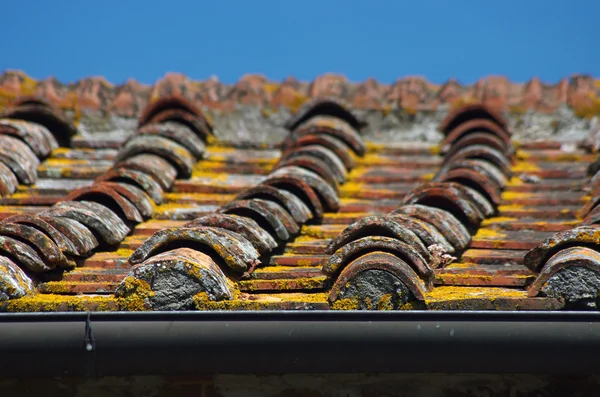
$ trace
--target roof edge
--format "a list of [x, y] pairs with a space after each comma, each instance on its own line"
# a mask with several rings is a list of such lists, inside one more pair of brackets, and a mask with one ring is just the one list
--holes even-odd
[[429, 111], [476, 102], [483, 103], [497, 110], [520, 113], [530, 110], [545, 113], [552, 113], [565, 103], [582, 117], [592, 117], [600, 112], [600, 80], [590, 75], [580, 74], [566, 77], [555, 83], [543, 83], [535, 77], [526, 82], [515, 82], [500, 76], [483, 77], [472, 84], [463, 84], [452, 78], [441, 84], [433, 83], [422, 77], [409, 76], [400, 78], [389, 85], [371, 78], [361, 82], [352, 82], [342, 75], [326, 73], [306, 82], [290, 78], [280, 81], [270, 80], [261, 75], [245, 75], [234, 84], [226, 84], [212, 77], [202, 81], [177, 73], [168, 73], [150, 86], [131, 79], [122, 84], [112, 84], [103, 78], [93, 77], [83, 78], [75, 82], [63, 83], [52, 77], [36, 80], [21, 71], [7, 70], [0, 74], [0, 106], [4, 106], [19, 97], [34, 95], [45, 99], [60, 108], [81, 110], [96, 110], [113, 113], [121, 116], [134, 117], [150, 102], [161, 97], [174, 94], [181, 94], [204, 108], [219, 111], [233, 111], [240, 105], [256, 106], [264, 108], [289, 108], [293, 113], [310, 99], [330, 97], [345, 101], [355, 109], [389, 111], [396, 108], [406, 109], [410, 115], [418, 111]]

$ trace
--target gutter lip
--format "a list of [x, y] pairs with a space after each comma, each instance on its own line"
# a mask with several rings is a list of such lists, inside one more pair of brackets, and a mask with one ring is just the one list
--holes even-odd
[[185, 376], [228, 374], [271, 375], [297, 373], [545, 373], [577, 374], [600, 372], [600, 360], [591, 359], [600, 355], [600, 312], [406, 311], [402, 312], [330, 311], [255, 311], [251, 312], [206, 311], [202, 312], [102, 312], [0, 313], [0, 357], [4, 359], [3, 375], [16, 377], [49, 376], [89, 377], [146, 375]]

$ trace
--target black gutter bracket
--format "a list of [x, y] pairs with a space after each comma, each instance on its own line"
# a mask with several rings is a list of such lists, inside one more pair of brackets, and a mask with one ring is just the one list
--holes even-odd
[[96, 352], [95, 339], [92, 328], [91, 313], [92, 312], [88, 312], [85, 319], [85, 332], [84, 345], [86, 353], [87, 358], [85, 368], [85, 377], [96, 377]]

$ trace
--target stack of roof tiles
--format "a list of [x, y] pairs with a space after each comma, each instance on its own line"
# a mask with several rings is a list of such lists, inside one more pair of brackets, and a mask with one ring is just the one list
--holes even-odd
[[[135, 266], [130, 277], [147, 282], [154, 293], [161, 290], [151, 304], [152, 308], [185, 308], [191, 306], [190, 288], [210, 300], [233, 299], [236, 295], [235, 280], [250, 275], [261, 262], [259, 258], [267, 257], [298, 235], [303, 224], [321, 222], [325, 213], [339, 211], [338, 184], [343, 183], [354, 163], [350, 154], [362, 155], [366, 151], [357, 130], [362, 125], [352, 114], [335, 102], [327, 100], [317, 100], [287, 124], [291, 132], [280, 158], [274, 168], [261, 183], [240, 193], [229, 203], [219, 208], [215, 213], [198, 218], [180, 228], [165, 229], [156, 233], [139, 247], [128, 260]], [[127, 279], [117, 291], [118, 297], [138, 292], [128, 287], [130, 283]], [[193, 285], [189, 286], [179, 278], [173, 279], [171, 272], [183, 272], [182, 276], [193, 279]], [[172, 246], [182, 247], [171, 251]], [[181, 267], [183, 261], [187, 266]], [[181, 295], [174, 301], [176, 295]]]
[[[33, 273], [48, 272], [57, 269], [73, 269], [77, 259], [88, 257], [92, 252], [119, 245], [135, 225], [149, 218], [153, 211], [153, 203], [158, 204], [162, 201], [163, 191], [171, 187], [176, 177], [189, 177], [193, 165], [204, 153], [204, 141], [210, 135], [210, 127], [194, 107], [181, 98], [171, 98], [153, 103], [140, 118], [139, 128], [117, 155], [113, 166], [96, 178], [92, 184], [74, 190], [48, 209], [35, 213], [10, 216], [0, 223], [0, 234], [3, 266], [14, 275], [15, 281], [6, 280], [7, 285], [21, 285], [13, 291], [5, 289], [4, 293], [11, 297], [20, 297], [31, 290], [31, 280], [20, 269]], [[9, 164], [23, 184], [34, 184], [38, 162], [32, 149], [45, 156], [58, 147], [57, 140], [48, 130], [59, 122], [66, 124], [50, 106], [37, 100], [23, 100], [6, 114], [7, 118], [1, 120], [8, 134], [1, 138], [10, 139], [11, 146], [5, 146], [21, 156], [27, 156], [31, 161], [23, 162], [28, 168], [18, 169], [20, 157]], [[68, 144], [68, 138], [64, 132], [74, 131], [73, 127], [59, 129], [63, 143]], [[18, 132], [25, 143], [8, 135]], [[14, 121], [15, 117], [32, 121]]]
[[399, 308], [411, 300], [425, 300], [424, 292], [433, 287], [434, 269], [443, 266], [451, 258], [449, 254], [461, 255], [482, 221], [496, 213], [501, 193], [510, 175], [510, 163], [507, 154], [511, 152], [510, 137], [505, 122], [492, 113], [484, 112], [478, 106], [471, 106], [449, 116], [441, 130], [446, 134], [445, 145], [446, 153], [440, 170], [431, 181], [416, 188], [405, 197], [401, 206], [388, 215], [367, 217], [351, 225], [330, 243], [325, 252], [331, 255], [323, 267], [323, 272], [336, 280], [328, 299], [333, 304], [339, 300], [350, 299], [359, 308], [374, 309], [382, 306]]
[[513, 142], [508, 121], [499, 113], [483, 105], [468, 105], [452, 111], [438, 127], [445, 137], [439, 146], [397, 141], [386, 147], [363, 142], [360, 132], [366, 124], [341, 102], [329, 97], [310, 101], [284, 124], [290, 133], [278, 150], [219, 146], [213, 135], [213, 125], [196, 106], [181, 96], [168, 96], [149, 104], [139, 116], [137, 128], [118, 151], [86, 142], [74, 126], [53, 106], [35, 98], [22, 98], [0, 116], [0, 300], [5, 311], [81, 310], [348, 309], [594, 309], [600, 289], [599, 179], [590, 153], [578, 148], [566, 151], [554, 142]]

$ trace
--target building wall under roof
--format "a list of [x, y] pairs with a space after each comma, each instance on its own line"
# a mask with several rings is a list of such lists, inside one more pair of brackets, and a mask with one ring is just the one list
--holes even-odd
[[94, 379], [57, 378], [51, 379], [0, 379], [0, 396], [30, 396], [91, 397], [118, 396], [155, 397], [166, 396], [171, 397], [186, 396], [209, 397], [256, 397], [260, 396], [279, 397], [342, 397], [433, 396], [438, 397], [537, 396], [597, 396], [600, 389], [600, 375], [578, 375], [574, 376], [560, 375], [506, 374], [502, 375], [492, 374], [469, 375], [451, 374], [392, 374], [386, 375], [341, 374], [337, 375], [284, 375], [274, 376], [224, 375], [201, 377], [159, 377], [145, 376], [121, 378], [113, 377]]

